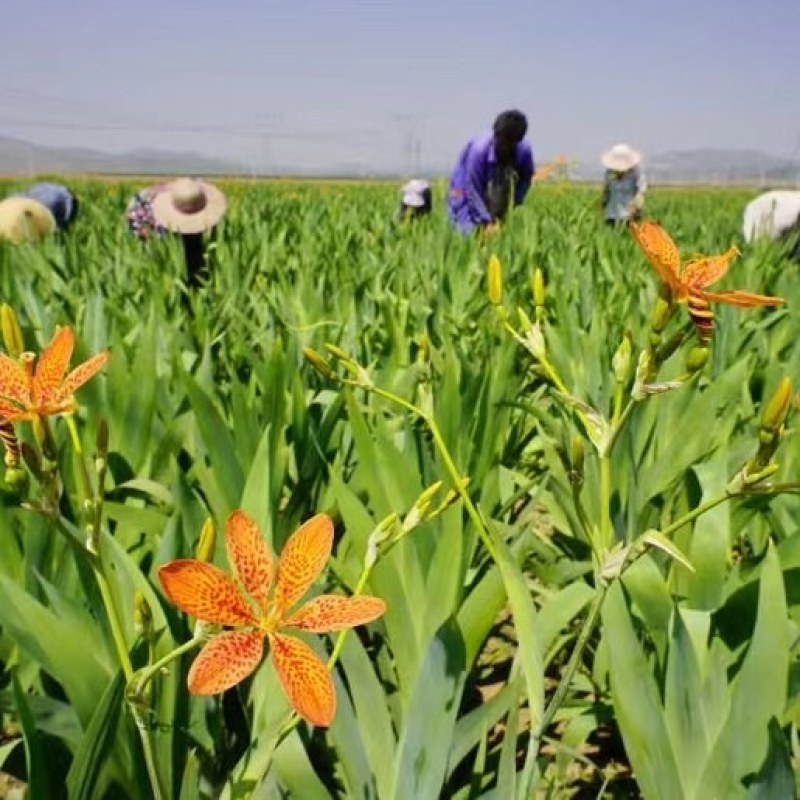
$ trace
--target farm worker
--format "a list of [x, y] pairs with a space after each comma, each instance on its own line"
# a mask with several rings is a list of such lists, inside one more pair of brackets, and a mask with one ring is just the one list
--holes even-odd
[[743, 235], [747, 242], [762, 237], [789, 244], [791, 257], [800, 263], [800, 190], [776, 190], [763, 193], [750, 202], [744, 210], [743, 223]]
[[68, 228], [77, 216], [79, 205], [79, 201], [73, 192], [64, 185], [48, 182], [41, 182], [33, 185], [24, 191], [17, 194], [17, 196], [34, 200], [45, 206], [53, 216], [58, 230], [64, 231]]
[[641, 166], [641, 154], [628, 145], [621, 143], [613, 146], [601, 156], [601, 162], [605, 168], [605, 172], [601, 204], [606, 223], [610, 225], [625, 224], [631, 219], [636, 220], [642, 216], [646, 189], [646, 182]]
[[420, 179], [412, 179], [401, 187], [401, 201], [397, 216], [400, 221], [422, 217], [430, 214], [432, 210], [432, 191], [430, 183], [426, 180]]
[[226, 210], [226, 200], [224, 195], [218, 188], [207, 182], [190, 178], [178, 178], [156, 193], [152, 200], [153, 219], [157, 225], [168, 231], [180, 234], [183, 242], [187, 269], [188, 284], [191, 288], [198, 286], [208, 273], [204, 254], [203, 233], [212, 229], [222, 218]]
[[529, 191], [535, 171], [531, 146], [524, 139], [527, 129], [526, 115], [517, 110], [506, 110], [495, 119], [492, 132], [475, 137], [466, 144], [460, 154], [450, 180], [447, 202], [450, 220], [463, 234], [480, 227], [487, 233], [494, 233], [508, 211], [513, 192], [514, 205], [520, 205]]
[[13, 196], [0, 201], [0, 239], [16, 244], [39, 239], [54, 232], [57, 228], [56, 221], [48, 208], [38, 201], [25, 197]]
[[126, 209], [126, 215], [129, 231], [139, 238], [145, 240], [154, 235], [161, 236], [166, 230], [156, 222], [153, 212], [152, 203], [156, 195], [169, 186], [166, 182], [139, 190], [130, 201]]

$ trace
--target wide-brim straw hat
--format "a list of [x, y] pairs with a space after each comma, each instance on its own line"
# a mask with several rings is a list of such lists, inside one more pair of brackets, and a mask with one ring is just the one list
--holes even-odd
[[222, 192], [211, 184], [204, 181], [188, 178], [179, 178], [166, 185], [156, 195], [152, 201], [153, 216], [158, 224], [171, 231], [183, 234], [192, 234], [204, 232], [217, 224], [226, 211], [226, 199]]
[[642, 158], [640, 153], [628, 145], [623, 143], [615, 145], [607, 151], [601, 157], [601, 161], [604, 167], [612, 171], [623, 172], [633, 168], [639, 164]]
[[0, 240], [5, 239], [15, 244], [38, 239], [53, 233], [57, 226], [55, 219], [49, 209], [41, 203], [30, 198], [16, 196], [3, 199], [0, 203]]

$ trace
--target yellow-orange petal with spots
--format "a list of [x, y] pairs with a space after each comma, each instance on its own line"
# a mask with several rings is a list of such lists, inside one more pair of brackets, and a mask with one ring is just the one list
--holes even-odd
[[306, 522], [295, 531], [289, 539], [280, 555], [275, 593], [275, 603], [280, 613], [285, 613], [305, 594], [321, 572], [330, 555], [333, 542], [333, 524], [330, 518], [323, 514], [318, 514]]
[[89, 380], [104, 367], [108, 360], [109, 356], [108, 351], [101, 351], [72, 370], [58, 389], [55, 394], [56, 398], [63, 401], [72, 395], [79, 388]]
[[702, 289], [713, 284], [723, 277], [727, 272], [731, 261], [741, 254], [736, 247], [732, 247], [723, 254], [712, 256], [702, 256], [689, 261], [683, 269], [681, 280], [691, 289]]
[[0, 398], [0, 418], [4, 419], [9, 422], [13, 422], [22, 420], [28, 418], [28, 412], [18, 408], [12, 404]]
[[34, 404], [38, 404], [52, 397], [63, 381], [74, 347], [74, 335], [71, 327], [63, 327], [56, 332], [49, 343], [40, 354], [36, 367], [33, 380], [32, 397]]
[[261, 536], [259, 529], [254, 520], [241, 510], [236, 510], [229, 515], [225, 529], [225, 539], [228, 556], [232, 569], [245, 588], [262, 609], [266, 610], [274, 573], [274, 561], [267, 544]]
[[162, 566], [157, 572], [166, 595], [176, 606], [186, 613], [202, 621], [224, 625], [250, 625], [258, 623], [248, 604], [231, 578], [214, 565], [192, 559], [179, 559]]
[[731, 290], [733, 291], [715, 292], [704, 292], [703, 297], [708, 300], [723, 303], [737, 307], [748, 308], [766, 306], [775, 306], [783, 304], [786, 301], [780, 297], [761, 295], [739, 290]]
[[677, 246], [668, 234], [657, 223], [647, 220], [641, 223], [631, 222], [629, 228], [635, 240], [659, 275], [663, 282], [676, 292], [680, 287], [680, 254]]
[[339, 630], [369, 623], [383, 615], [386, 610], [386, 603], [380, 598], [369, 596], [348, 597], [337, 595], [321, 595], [304, 604], [297, 612], [284, 622], [284, 625], [315, 633]]
[[188, 677], [188, 687], [191, 694], [200, 695], [211, 695], [220, 693], [237, 684], [247, 677], [259, 666], [263, 653], [263, 634], [259, 632], [247, 632], [233, 631], [220, 634], [212, 638], [204, 647], [191, 666]]
[[22, 404], [28, 404], [30, 400], [30, 390], [28, 377], [24, 368], [19, 362], [0, 352], [0, 396], [13, 400]]
[[291, 707], [308, 722], [319, 727], [328, 727], [334, 719], [336, 709], [336, 698], [331, 676], [325, 665], [308, 645], [296, 637], [277, 634], [270, 634], [269, 639], [272, 656], [277, 675]]

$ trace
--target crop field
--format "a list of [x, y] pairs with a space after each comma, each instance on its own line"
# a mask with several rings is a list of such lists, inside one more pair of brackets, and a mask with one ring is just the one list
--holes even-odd
[[[741, 290], [785, 299], [782, 305], [752, 309], [712, 301], [714, 333], [706, 343], [629, 231], [607, 229], [599, 217], [599, 188], [539, 185], [492, 239], [461, 237], [449, 228], [439, 184], [432, 218], [399, 225], [395, 184], [223, 181], [229, 210], [207, 246], [211, 278], [196, 291], [186, 289], [181, 241], [169, 237], [141, 242], [127, 232], [123, 210], [136, 185], [126, 180], [73, 183], [82, 208], [70, 232], [35, 245], [0, 245], [2, 335], [0, 419], [13, 403], [31, 412], [0, 424], [6, 454], [0, 499], [0, 767], [36, 800], [267, 799], [470, 800], [628, 798], [655, 800], [793, 799], [800, 762], [800, 499], [797, 390], [800, 373], [800, 273], [776, 244], [742, 244], [740, 216], [754, 189], [652, 188], [646, 214], [672, 236], [684, 259], [742, 250], [712, 291]], [[215, 693], [209, 652], [235, 679], [233, 688]]]

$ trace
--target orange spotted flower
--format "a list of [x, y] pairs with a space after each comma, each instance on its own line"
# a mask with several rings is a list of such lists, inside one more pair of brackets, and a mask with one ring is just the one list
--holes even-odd
[[34, 369], [35, 354], [28, 352], [22, 354], [18, 361], [0, 352], [0, 417], [10, 422], [26, 420], [72, 412], [78, 407], [73, 393], [96, 374], [107, 363], [108, 351], [102, 351], [81, 364], [67, 375], [66, 371], [74, 348], [74, 334], [69, 326], [59, 329], [42, 352]]
[[783, 298], [760, 295], [740, 290], [716, 292], [708, 292], [704, 290], [725, 275], [732, 260], [741, 253], [734, 246], [723, 254], [696, 258], [689, 261], [682, 267], [678, 248], [669, 235], [655, 222], [645, 221], [640, 223], [630, 222], [630, 229], [634, 238], [669, 290], [675, 302], [687, 304], [691, 320], [694, 324], [701, 342], [706, 343], [710, 340], [714, 324], [714, 316], [709, 301], [726, 303], [738, 307], [751, 307], [780, 305], [784, 302]]
[[229, 516], [225, 530], [226, 550], [235, 577], [230, 576], [212, 564], [192, 559], [175, 560], [161, 567], [158, 574], [166, 595], [181, 610], [201, 621], [241, 629], [219, 633], [209, 640], [191, 666], [187, 686], [192, 694], [207, 695], [219, 693], [239, 683], [257, 668], [263, 656], [263, 641], [267, 638], [278, 678], [290, 704], [304, 719], [316, 726], [330, 726], [335, 714], [336, 699], [330, 672], [309, 645], [284, 629], [293, 629], [314, 633], [339, 630], [365, 624], [379, 618], [387, 610], [383, 599], [367, 596], [320, 595], [295, 608], [322, 570], [331, 553], [333, 538], [333, 526], [329, 516], [317, 515], [302, 525], [288, 540], [277, 564], [254, 521], [238, 509]]

